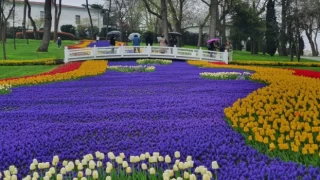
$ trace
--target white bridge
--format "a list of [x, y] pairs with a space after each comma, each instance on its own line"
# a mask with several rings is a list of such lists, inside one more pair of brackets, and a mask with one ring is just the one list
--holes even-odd
[[64, 52], [64, 61], [65, 63], [73, 61], [85, 60], [98, 59], [107, 59], [107, 60], [111, 59], [132, 58], [151, 58], [174, 59], [199, 60], [211, 61], [216, 62], [223, 62], [228, 64], [228, 60], [232, 61], [232, 52], [226, 52], [228, 51], [223, 52], [211, 51], [199, 49], [193, 49], [173, 47], [146, 46], [126, 46], [104, 47], [95, 47], [90, 48], [68, 49], [68, 47], [65, 47]]

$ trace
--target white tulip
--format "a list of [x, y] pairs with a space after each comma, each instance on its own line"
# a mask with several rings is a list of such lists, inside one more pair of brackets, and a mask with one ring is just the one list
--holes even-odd
[[173, 171], [175, 171], [175, 172], [179, 170], [178, 166], [176, 165], [173, 166]]
[[194, 161], [188, 161], [188, 168], [193, 168], [194, 166]]
[[12, 166], [9, 166], [9, 171], [12, 173], [14, 170], [15, 166], [14, 165], [10, 165]]
[[207, 170], [207, 168], [203, 168], [202, 167], [201, 172], [202, 175], [206, 174]]
[[57, 174], [56, 178], [58, 179], [56, 180], [63, 180], [63, 175], [61, 174]]
[[177, 180], [183, 180], [183, 178], [179, 177], [178, 176]]
[[120, 153], [120, 157], [124, 159], [125, 158], [125, 154], [124, 153]]
[[82, 171], [78, 171], [78, 175], [77, 173], [78, 178], [82, 178], [83, 176], [83, 172]]
[[180, 153], [181, 152], [177, 151], [174, 153], [175, 157], [176, 158], [180, 158]]
[[185, 168], [183, 161], [182, 163], [181, 161], [178, 165], [178, 166], [180, 170], [184, 170]]
[[[24, 178], [22, 179], [25, 180], [31, 180], [32, 179], [30, 175], [29, 175]], [[1, 175], [0, 177], [1, 179]]]
[[184, 178], [187, 179], [189, 178], [189, 173], [185, 171], [183, 175]]
[[166, 155], [165, 158], [165, 162], [168, 164], [172, 163], [171, 162], [171, 157], [168, 155]]
[[153, 175], [156, 173], [155, 169], [154, 168], [150, 168], [149, 171], [150, 174]]
[[212, 164], [212, 169], [217, 170], [215, 169], [219, 169], [219, 165], [218, 165], [217, 161], [213, 161]]
[[36, 167], [34, 163], [31, 163], [30, 165], [30, 169], [29, 167], [30, 171], [32, 171], [36, 169]]
[[153, 156], [151, 157], [149, 157], [149, 163], [157, 163], [157, 157]]
[[65, 167], [66, 171], [67, 172], [71, 172], [73, 170], [72, 167], [73, 166], [68, 165]]
[[163, 180], [170, 180], [170, 177], [166, 176], [163, 175]]
[[109, 152], [108, 154], [108, 158], [111, 160], [114, 160], [115, 158], [115, 156], [113, 152]]
[[145, 154], [141, 154], [140, 156], [140, 160], [143, 161], [146, 159], [146, 155]]
[[0, 178], [2, 178], [2, 173], [0, 171]]
[[129, 174], [133, 173], [132, 172], [132, 171], [131, 167], [127, 167], [126, 169], [126, 173]]
[[106, 180], [112, 180], [110, 176], [108, 176], [107, 175]]
[[88, 161], [86, 159], [82, 159], [81, 164], [85, 166], [85, 164], [86, 166]]
[[107, 162], [106, 166], [111, 168], [112, 170], [113, 166], [112, 163], [108, 162]]
[[122, 166], [123, 168], [127, 168], [128, 166], [128, 165], [127, 161], [123, 161]]
[[107, 174], [111, 173], [112, 169], [112, 167], [107, 167], [106, 169], [106, 173], [109, 173]]
[[52, 177], [52, 173], [49, 171], [45, 173], [45, 177], [46, 176], [50, 178]]
[[104, 153], [100, 153], [100, 160], [104, 160], [105, 158], [105, 154]]
[[4, 170], [4, 176], [6, 177], [10, 177], [11, 175], [10, 171], [6, 170], [5, 172]]
[[17, 174], [16, 176], [15, 174], [11, 176], [11, 180], [17, 180]]
[[140, 157], [139, 156], [135, 156], [135, 162], [138, 163], [140, 162]]
[[[100, 161], [97, 161], [97, 167], [102, 167], [103, 165], [104, 164]], [[101, 156], [100, 155], [100, 157], [101, 157]]]
[[49, 180], [51, 179], [47, 176], [43, 177], [43, 180]]
[[64, 165], [62, 166], [67, 166], [68, 162], [69, 161], [64, 160], [62, 164]]
[[89, 155], [85, 155], [84, 158], [88, 163], [90, 160], [91, 160]]
[[38, 179], [34, 177], [33, 176], [31, 180], [36, 180]]
[[122, 158], [119, 156], [116, 157], [116, 161], [118, 164], [122, 164], [123, 162], [123, 158]]
[[163, 162], [164, 160], [163, 156], [158, 156], [158, 160], [159, 162]]
[[88, 167], [85, 172], [86, 177], [87, 176], [90, 176], [92, 172], [90, 168], [89, 170]]
[[92, 154], [88, 154], [88, 156], [89, 160], [93, 160], [94, 158]]
[[87, 180], [87, 178], [86, 177], [82, 177], [81, 180]]
[[129, 160], [131, 164], [132, 163], [135, 163], [135, 156], [130, 156]]
[[191, 180], [196, 180], [196, 178], [195, 174], [191, 174], [189, 178]]
[[78, 171], [79, 170], [83, 170], [83, 167], [82, 163], [79, 163], [77, 166]]
[[96, 158], [99, 159], [101, 154], [99, 151], [96, 151], [95, 154]]
[[145, 155], [146, 158], [149, 158], [150, 157], [150, 153], [148, 152], [146, 152]]
[[66, 168], [64, 167], [60, 169], [60, 173], [63, 175], [67, 174], [66, 173]]
[[50, 174], [55, 174], [56, 172], [55, 168], [52, 167], [48, 170], [52, 173]]
[[205, 173], [202, 177], [202, 180], [210, 180], [210, 177], [206, 174]]
[[141, 166], [142, 169], [145, 170], [147, 169], [147, 165], [144, 163], [142, 163]]
[[211, 172], [209, 171], [207, 171], [206, 173], [211, 179], [213, 177]]
[[95, 169], [96, 163], [92, 160], [90, 160], [89, 165], [90, 170], [91, 169]]
[[78, 178], [73, 178], [73, 180], [78, 180]]
[[56, 154], [56, 156], [54, 156], [52, 162], [57, 164], [59, 162], [59, 158]]
[[80, 162], [80, 160], [78, 159], [76, 160], [75, 161], [75, 165], [78, 165]]
[[33, 163], [36, 167], [38, 164], [38, 163], [37, 159], [33, 159]]
[[201, 172], [201, 168], [200, 167], [196, 167], [195, 169], [195, 173], [200, 173]]
[[160, 153], [158, 152], [153, 152], [153, 156], [157, 157], [157, 159], [160, 155]]
[[33, 177], [38, 179], [39, 177], [39, 176], [38, 172], [34, 172], [32, 176], [33, 176]]
[[192, 161], [192, 156], [187, 156], [186, 162], [187, 161]]
[[178, 165], [180, 162], [180, 160], [175, 160], [175, 165]]
[[98, 179], [99, 175], [98, 176], [98, 171], [96, 170], [94, 170], [92, 174], [93, 179]]

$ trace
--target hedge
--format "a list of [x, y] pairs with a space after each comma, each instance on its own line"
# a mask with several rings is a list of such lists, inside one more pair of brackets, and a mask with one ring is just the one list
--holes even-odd
[[16, 66], [33, 65], [48, 65], [63, 64], [63, 60], [59, 59], [51, 58], [45, 58], [47, 59], [31, 60], [0, 60], [0, 66]]
[[[64, 32], [58, 32], [58, 37], [59, 37], [63, 40], [75, 40], [76, 38], [73, 34]], [[27, 38], [30, 39], [35, 39], [34, 36], [34, 35], [33, 31], [27, 31], [26, 34]], [[17, 32], [16, 34], [16, 38], [21, 39], [23, 39], [23, 35], [22, 32]], [[43, 31], [38, 31], [38, 32], [41, 40], [43, 37]], [[53, 40], [53, 38], [54, 32], [51, 32], [51, 40]]]

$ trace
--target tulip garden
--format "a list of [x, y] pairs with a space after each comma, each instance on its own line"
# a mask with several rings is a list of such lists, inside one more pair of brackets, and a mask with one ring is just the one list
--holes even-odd
[[[21, 179], [25, 177], [31, 179], [206, 179], [320, 179], [320, 127], [319, 113], [320, 105], [320, 80], [316, 78], [297, 76], [303, 74], [292, 70], [238, 65], [221, 65], [195, 61], [152, 64], [153, 70], [146, 73], [139, 71], [116, 71], [107, 67], [136, 67], [138, 62], [128, 61], [115, 62], [99, 61], [85, 61], [65, 64], [50, 72], [34, 76], [0, 80], [0, 87], [6, 92], [0, 94], [0, 179]], [[217, 74], [240, 75], [247, 78], [215, 78]]]

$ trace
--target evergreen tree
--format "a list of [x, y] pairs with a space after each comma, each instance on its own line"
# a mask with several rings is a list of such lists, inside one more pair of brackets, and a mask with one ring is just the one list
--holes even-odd
[[267, 6], [266, 23], [266, 35], [265, 33], [266, 39], [266, 53], [270, 54], [272, 57], [275, 53], [278, 45], [278, 24], [276, 20], [275, 11], [275, 4], [274, 0], [268, 0]]

